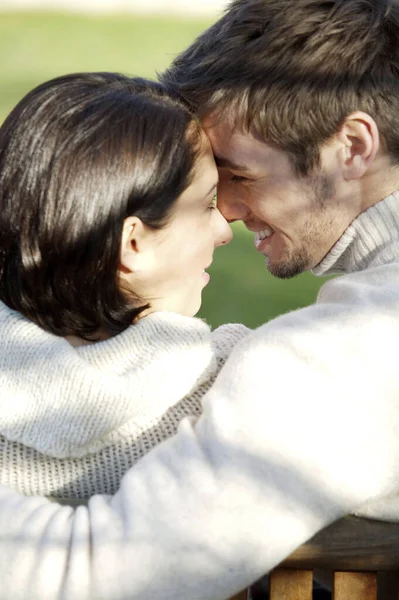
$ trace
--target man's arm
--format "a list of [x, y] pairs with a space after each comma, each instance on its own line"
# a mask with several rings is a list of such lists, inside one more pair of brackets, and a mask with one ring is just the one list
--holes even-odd
[[[364, 350], [363, 338], [345, 337], [345, 322], [322, 321], [329, 306], [286, 315], [249, 335], [233, 352], [205, 400], [203, 416], [197, 421], [183, 420], [177, 435], [153, 450], [126, 474], [115, 497], [92, 497], [87, 508], [72, 509], [51, 504], [41, 498], [21, 498], [3, 488], [0, 499], [1, 560], [0, 565], [0, 598], [27, 599], [116, 600], [120, 599], [161, 600], [167, 599], [222, 600], [247, 585], [272, 568], [322, 527], [373, 498], [383, 496], [397, 488], [399, 460], [397, 400], [399, 396], [395, 354], [384, 358], [384, 372], [374, 368], [375, 353]], [[377, 347], [399, 338], [395, 323], [387, 322], [374, 331]]]

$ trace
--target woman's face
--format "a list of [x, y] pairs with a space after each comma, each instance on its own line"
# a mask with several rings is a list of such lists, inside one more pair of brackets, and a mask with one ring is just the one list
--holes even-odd
[[181, 195], [175, 203], [172, 214], [167, 225], [159, 231], [146, 231], [147, 238], [140, 268], [136, 272], [132, 282], [132, 290], [151, 305], [150, 312], [159, 311], [172, 311], [188, 316], [194, 316], [200, 308], [202, 291], [209, 281], [210, 277], [206, 271], [212, 262], [215, 248], [230, 241], [232, 236], [230, 227], [216, 206], [216, 198], [218, 174], [209, 142], [204, 133], [201, 151], [195, 165], [192, 183]]

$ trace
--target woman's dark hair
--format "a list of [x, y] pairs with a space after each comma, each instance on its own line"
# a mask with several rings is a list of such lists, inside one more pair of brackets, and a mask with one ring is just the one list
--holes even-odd
[[147, 306], [140, 298], [124, 295], [118, 285], [118, 269], [121, 238], [124, 220], [135, 214], [149, 227], [157, 229], [165, 225], [176, 200], [191, 182], [195, 160], [200, 150], [200, 130], [191, 113], [160, 84], [137, 78], [133, 79], [114, 73], [82, 73], [60, 77], [40, 85], [23, 98], [10, 114], [0, 129], [0, 300], [52, 333], [63, 336], [74, 335], [90, 339], [99, 329], [113, 335], [125, 329]]

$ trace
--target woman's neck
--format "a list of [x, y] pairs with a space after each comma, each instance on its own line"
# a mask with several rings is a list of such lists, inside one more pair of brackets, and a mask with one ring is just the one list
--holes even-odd
[[93, 335], [93, 339], [82, 338], [82, 337], [75, 335], [71, 335], [65, 336], [65, 340], [69, 342], [72, 347], [77, 347], [84, 346], [109, 339], [111, 337], [109, 333], [103, 330], [99, 330], [96, 334]]

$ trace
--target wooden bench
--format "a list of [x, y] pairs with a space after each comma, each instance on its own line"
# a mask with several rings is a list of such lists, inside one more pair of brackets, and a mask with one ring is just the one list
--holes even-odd
[[[314, 573], [318, 579], [327, 579], [331, 590], [333, 600], [399, 600], [399, 524], [350, 517], [346, 517], [323, 530], [289, 556], [278, 568], [271, 572], [269, 580], [269, 588], [270, 600], [312, 600], [312, 589]], [[232, 600], [246, 600], [246, 591], [236, 596]]]

